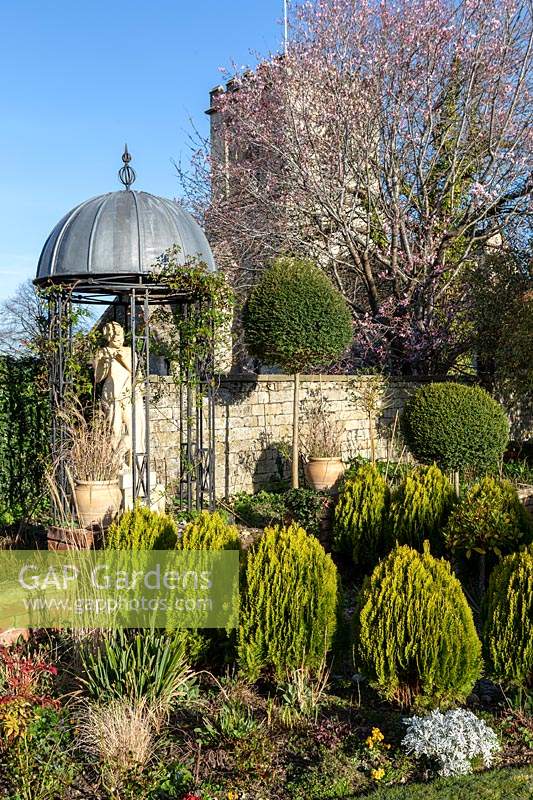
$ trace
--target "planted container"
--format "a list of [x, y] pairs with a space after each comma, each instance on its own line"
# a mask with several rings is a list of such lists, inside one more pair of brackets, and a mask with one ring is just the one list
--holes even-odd
[[76, 480], [75, 485], [75, 497], [78, 517], [81, 527], [87, 527], [96, 526], [107, 527], [118, 513], [121, 505], [122, 496], [118, 480], [92, 481], [86, 481]]
[[345, 469], [343, 461], [340, 457], [310, 457], [304, 467], [306, 479], [310, 486], [317, 491], [332, 491], [337, 487]]

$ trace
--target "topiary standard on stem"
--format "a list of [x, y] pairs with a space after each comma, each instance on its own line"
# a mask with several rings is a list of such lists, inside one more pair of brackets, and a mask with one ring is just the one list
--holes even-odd
[[457, 472], [466, 468], [475, 468], [479, 470], [489, 470], [498, 466], [508, 441], [509, 423], [503, 408], [481, 387], [451, 383], [435, 383], [419, 388], [405, 405], [401, 420], [402, 429], [409, 447], [416, 458], [423, 463], [429, 464], [436, 462], [442, 469]]
[[423, 554], [407, 546], [398, 546], [377, 566], [362, 588], [355, 620], [358, 664], [382, 696], [405, 705], [440, 706], [464, 700], [481, 674], [481, 645], [476, 632], [471, 612], [458, 580], [452, 573], [448, 562], [432, 557], [426, 542]]
[[293, 433], [292, 464], [292, 487], [298, 488], [299, 424], [299, 380], [301, 372], [314, 368], [318, 368], [338, 358], [352, 340], [352, 318], [347, 303], [322, 270], [311, 261], [292, 257], [280, 257], [264, 272], [259, 282], [253, 289], [244, 310], [243, 320], [246, 344], [250, 354], [259, 358], [264, 362], [277, 365], [294, 375]]

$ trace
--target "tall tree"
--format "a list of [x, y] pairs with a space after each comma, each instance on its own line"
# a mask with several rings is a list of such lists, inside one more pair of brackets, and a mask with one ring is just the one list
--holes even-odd
[[472, 343], [458, 317], [469, 302], [468, 285], [463, 279], [487, 244], [513, 226], [524, 239], [531, 222], [532, 0], [409, 0], [316, 0], [294, 7], [288, 53], [266, 58], [253, 73], [245, 73], [212, 97], [216, 118], [216, 147], [198, 148], [186, 181], [191, 201], [204, 216], [220, 262], [243, 292], [254, 284], [267, 258], [285, 251], [312, 258], [326, 271], [349, 304], [357, 323], [357, 348], [369, 359], [410, 373], [445, 372]]

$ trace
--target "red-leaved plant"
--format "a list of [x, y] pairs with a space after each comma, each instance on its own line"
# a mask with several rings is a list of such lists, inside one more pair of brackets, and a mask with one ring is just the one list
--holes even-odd
[[57, 669], [38, 654], [26, 654], [23, 647], [8, 648], [0, 646], [0, 718], [1, 740], [3, 744], [8, 746], [27, 735], [29, 728], [41, 709], [48, 708], [59, 709], [59, 701], [51, 697], [52, 679], [57, 673]]

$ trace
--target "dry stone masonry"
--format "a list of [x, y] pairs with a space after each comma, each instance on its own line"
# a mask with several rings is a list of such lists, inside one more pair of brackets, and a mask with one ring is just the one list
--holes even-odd
[[[216, 404], [216, 491], [218, 497], [229, 496], [240, 491], [258, 491], [288, 476], [287, 455], [291, 439], [293, 382], [290, 376], [273, 374], [263, 375], [239, 375], [220, 376]], [[301, 378], [301, 423], [304, 436], [306, 408], [313, 399], [322, 395], [332, 416], [343, 423], [342, 457], [349, 458], [358, 454], [370, 456], [370, 421], [362, 403], [362, 394], [375, 377], [336, 375], [306, 375]], [[154, 465], [159, 478], [170, 484], [177, 475], [179, 459], [179, 405], [176, 388], [169, 378], [156, 378], [152, 413], [152, 426]], [[377, 457], [398, 456], [401, 446], [395, 419], [407, 396], [416, 389], [417, 384], [399, 379], [389, 379], [386, 383], [385, 397], [375, 417]]]

